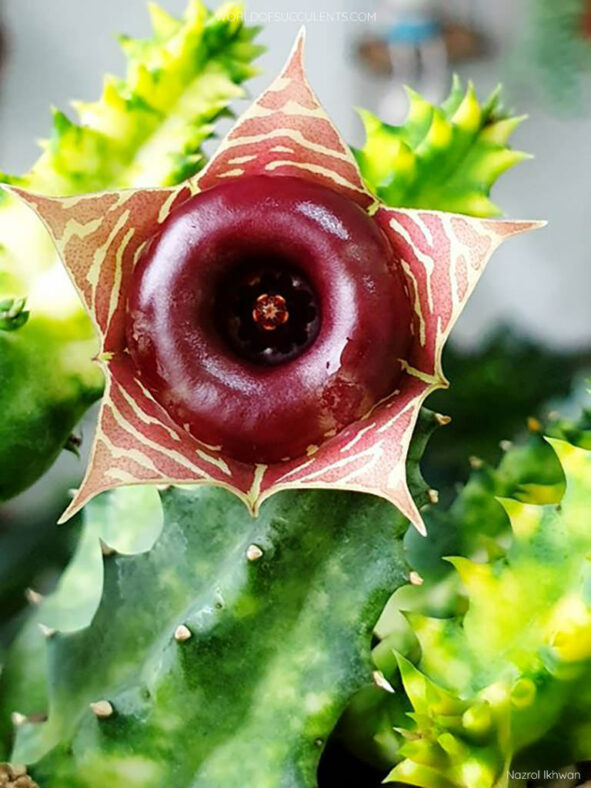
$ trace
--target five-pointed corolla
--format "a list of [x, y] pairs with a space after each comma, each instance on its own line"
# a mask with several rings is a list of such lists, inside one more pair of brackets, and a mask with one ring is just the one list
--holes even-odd
[[441, 369], [442, 347], [494, 249], [506, 238], [537, 226], [531, 222], [478, 220], [454, 214], [386, 208], [367, 190], [352, 155], [307, 83], [302, 66], [303, 39], [301, 35], [283, 72], [236, 124], [206, 168], [189, 182], [177, 188], [149, 188], [63, 199], [48, 198], [14, 190], [42, 217], [99, 332], [106, 385], [92, 457], [85, 480], [64, 517], [71, 516], [96, 494], [115, 486], [142, 483], [205, 483], [223, 486], [240, 496], [254, 513], [265, 498], [284, 488], [338, 488], [372, 493], [390, 500], [420, 529], [423, 522], [406, 484], [405, 462], [420, 406], [430, 392], [447, 384]]

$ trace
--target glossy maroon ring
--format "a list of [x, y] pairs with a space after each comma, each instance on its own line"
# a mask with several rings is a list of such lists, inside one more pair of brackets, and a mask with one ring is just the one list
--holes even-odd
[[407, 293], [392, 248], [377, 224], [356, 204], [325, 186], [294, 177], [253, 176], [229, 182], [198, 194], [174, 211], [148, 246], [134, 271], [127, 304], [127, 343], [143, 383], [176, 422], [202, 443], [222, 447], [237, 460], [270, 463], [303, 454], [331, 434], [364, 415], [374, 404], [394, 390], [411, 338], [411, 315]]

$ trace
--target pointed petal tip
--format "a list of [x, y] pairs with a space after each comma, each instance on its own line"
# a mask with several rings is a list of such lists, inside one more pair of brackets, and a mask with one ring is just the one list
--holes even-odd
[[521, 220], [523, 221], [509, 222], [515, 224], [515, 230], [512, 234], [516, 234], [528, 232], [537, 230], [545, 228], [548, 224], [548, 220]]
[[0, 183], [0, 188], [4, 189], [7, 192], [21, 201], [39, 215], [41, 215], [38, 207], [40, 202], [45, 203], [57, 203], [61, 202], [61, 198], [57, 197], [52, 197], [38, 194], [34, 192], [12, 184]]
[[411, 506], [406, 506], [402, 509], [399, 502], [394, 502], [394, 504], [409, 521], [412, 526], [416, 529], [421, 536], [426, 537], [428, 536], [426, 525], [418, 509], [411, 498], [412, 503]]
[[490, 230], [503, 239], [537, 230], [542, 229], [549, 223], [545, 220], [516, 220], [504, 218], [498, 219], [483, 219]]
[[11, 195], [19, 197], [21, 196], [20, 193], [22, 190], [8, 183], [2, 182], [0, 185], [0, 189]]
[[422, 516], [412, 497], [407, 487], [404, 496], [404, 500], [390, 500], [408, 520], [421, 536], [427, 537], [427, 529]]
[[81, 492], [77, 491], [72, 501], [59, 518], [57, 522], [58, 525], [62, 525], [66, 523], [70, 520], [82, 509], [86, 502], [81, 500], [80, 499], [80, 493]]
[[303, 77], [304, 71], [304, 57], [306, 38], [306, 29], [303, 25], [298, 32], [285, 66], [282, 71], [282, 76], [291, 75], [295, 72]]
[[427, 538], [428, 534], [427, 529], [423, 520], [420, 516], [418, 518], [411, 521], [412, 524], [421, 536]]

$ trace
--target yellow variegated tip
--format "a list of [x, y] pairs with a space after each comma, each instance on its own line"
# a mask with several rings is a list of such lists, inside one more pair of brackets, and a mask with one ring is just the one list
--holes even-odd
[[452, 122], [459, 128], [468, 133], [474, 133], [479, 129], [482, 118], [482, 112], [473, 83], [469, 82], [466, 94], [462, 102], [452, 118]]
[[487, 735], [492, 731], [493, 719], [489, 703], [485, 701], [480, 701], [469, 707], [464, 713], [462, 717], [462, 724], [465, 730], [473, 736], [482, 737]]
[[150, 1], [148, 4], [148, 9], [153, 30], [156, 36], [161, 40], [172, 36], [180, 29], [181, 25], [179, 20], [166, 12], [162, 7], [155, 2]]
[[503, 118], [492, 123], [482, 130], [482, 139], [497, 145], [506, 145], [510, 138], [524, 121], [528, 119], [528, 115], [524, 114], [519, 116]]
[[418, 150], [422, 152], [432, 147], [441, 150], [447, 148], [451, 143], [453, 135], [453, 130], [452, 126], [441, 109], [437, 108], [433, 111], [432, 118], [432, 122], [425, 140]]
[[576, 662], [591, 659], [591, 609], [581, 597], [574, 594], [560, 601], [553, 613], [552, 617], [547, 626], [546, 635], [550, 644], [563, 662]]
[[425, 99], [416, 91], [408, 86], [404, 86], [409, 102], [409, 108], [406, 120], [406, 124], [411, 124], [416, 126], [427, 125], [430, 120], [434, 110], [433, 105]]

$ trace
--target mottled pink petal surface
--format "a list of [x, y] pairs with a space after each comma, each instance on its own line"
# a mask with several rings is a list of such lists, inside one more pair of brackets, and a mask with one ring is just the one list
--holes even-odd
[[[423, 522], [406, 484], [406, 458], [420, 408], [428, 393], [447, 384], [441, 368], [442, 348], [494, 249], [506, 238], [541, 225], [537, 222], [482, 220], [446, 213], [387, 209], [367, 190], [353, 156], [307, 83], [303, 68], [303, 35], [301, 35], [283, 72], [236, 124], [206, 168], [195, 179], [176, 189], [143, 189], [63, 199], [41, 197], [14, 189], [44, 220], [86, 307], [96, 324], [101, 340], [100, 360], [108, 377], [92, 457], [84, 481], [62, 520], [71, 516], [96, 494], [117, 486], [140, 483], [211, 483], [234, 491], [255, 513], [263, 500], [283, 488], [328, 488], [361, 491], [387, 498], [423, 532]], [[174, 422], [143, 386], [125, 344], [124, 320], [127, 288], [134, 267], [149, 240], [174, 209], [193, 194], [236, 178], [260, 174], [306, 178], [344, 194], [373, 216], [389, 238], [403, 272], [413, 310], [413, 344], [398, 389], [359, 420], [317, 446], [310, 446], [306, 456], [271, 465], [251, 465], [233, 460], [221, 446], [207, 446]]]

